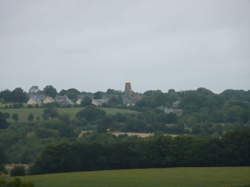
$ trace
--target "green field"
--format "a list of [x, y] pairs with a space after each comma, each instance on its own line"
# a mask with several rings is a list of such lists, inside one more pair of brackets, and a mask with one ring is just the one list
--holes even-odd
[[250, 186], [250, 167], [197, 167], [195, 168], [189, 167], [185, 168], [177, 168], [155, 169], [145, 169], [123, 170], [102, 171], [88, 172], [79, 172], [55, 174], [43, 175], [37, 175], [24, 177], [24, 181], [32, 181], [38, 187], [245, 187]]
[[[30, 114], [32, 113], [36, 119], [37, 116], [39, 116], [41, 120], [42, 119], [42, 115], [44, 108], [20, 108], [16, 109], [0, 109], [0, 112], [6, 112], [10, 114], [11, 115], [15, 113], [17, 113], [19, 117], [19, 121], [22, 122], [28, 121], [27, 119], [29, 115]], [[72, 118], [74, 118], [76, 113], [80, 111], [84, 107], [72, 107], [70, 108], [58, 108], [58, 112], [61, 114], [65, 113], [69, 115]], [[135, 113], [135, 111], [130, 110], [126, 109], [110, 108], [100, 108], [103, 109], [107, 114], [124, 113]]]

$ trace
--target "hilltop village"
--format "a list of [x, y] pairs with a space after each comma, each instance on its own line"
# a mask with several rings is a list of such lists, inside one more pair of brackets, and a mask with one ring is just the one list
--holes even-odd
[[[164, 161], [169, 155], [168, 149], [182, 147], [184, 152], [176, 150], [168, 160], [169, 166], [175, 166], [175, 156], [188, 158], [185, 163], [180, 162], [178, 166], [186, 166], [191, 162], [196, 164], [190, 166], [198, 166], [196, 160], [191, 160], [197, 156], [204, 159], [199, 165], [206, 163], [210, 166], [210, 158], [215, 158], [212, 163], [219, 159], [222, 152], [228, 158], [227, 149], [223, 149], [230, 136], [223, 136], [227, 133], [241, 128], [245, 133], [250, 127], [250, 91], [238, 90], [226, 90], [218, 95], [205, 88], [199, 88], [195, 90], [177, 91], [171, 89], [166, 92], [159, 90], [147, 90], [143, 94], [133, 91], [131, 83], [126, 82], [123, 91], [109, 89], [105, 92], [99, 91], [94, 93], [86, 92], [81, 92], [74, 88], [58, 91], [52, 86], [47, 86], [41, 90], [36, 86], [32, 86], [27, 93], [20, 88], [12, 90], [5, 90], [0, 92], [0, 151], [4, 150], [7, 159], [3, 163], [26, 163], [33, 166], [33, 174], [53, 172], [55, 167], [57, 172], [70, 171], [121, 168], [113, 163], [119, 163], [123, 155], [130, 158], [131, 163], [127, 165], [127, 159], [124, 159], [124, 168], [137, 167], [159, 167], [166, 166], [154, 163], [150, 153], [156, 156], [163, 150], [154, 152], [156, 148], [162, 149], [162, 145], [166, 145], [166, 155], [159, 159]], [[237, 156], [231, 160], [234, 165], [236, 159], [238, 164], [250, 163], [248, 159], [243, 160]], [[209, 155], [203, 150], [208, 147], [209, 153], [213, 153], [214, 148], [218, 149], [219, 156]], [[59, 158], [66, 161], [67, 170], [61, 169], [61, 161], [53, 162]], [[50, 144], [54, 145], [62, 141], [62, 145], [51, 151]], [[249, 150], [249, 148], [234, 151], [241, 155], [246, 154], [243, 150]], [[81, 163], [83, 167], [78, 168], [79, 164], [77, 155], [81, 155]], [[211, 145], [209, 139], [201, 140], [200, 136], [206, 137], [211, 136]], [[238, 134], [235, 139], [235, 147], [238, 147]], [[224, 166], [230, 162], [222, 162]], [[96, 142], [101, 142], [98, 147]], [[136, 165], [139, 158], [140, 164]], [[148, 159], [145, 161], [145, 153]], [[98, 165], [94, 161], [98, 159]], [[143, 137], [145, 140], [138, 139]], [[163, 138], [167, 141], [162, 142]], [[76, 144], [72, 145], [73, 140]]]
[[[145, 95], [137, 92], [133, 91], [132, 86], [130, 82], [125, 82], [124, 90], [120, 91], [112, 89], [109, 89], [105, 92], [99, 91], [94, 93], [88, 92], [80, 92], [74, 88], [66, 90], [61, 90], [58, 94], [53, 86], [46, 86], [42, 92], [38, 86], [32, 86], [29, 90], [28, 95], [27, 106], [34, 106], [38, 107], [54, 103], [61, 107], [80, 106], [92, 105], [102, 107], [131, 107], [135, 106], [139, 102], [144, 100], [141, 99], [145, 98]], [[176, 114], [178, 116], [182, 116], [183, 110], [179, 108], [180, 101], [177, 97], [170, 105], [163, 104], [156, 107], [156, 109], [160, 110], [167, 114], [172, 113]], [[151, 90], [147, 92], [152, 92]]]
[[38, 106], [40, 106], [44, 104], [55, 103], [60, 104], [58, 105], [62, 106], [83, 105], [87, 103], [90, 104], [97, 106], [103, 106], [111, 104], [122, 104], [128, 106], [133, 106], [141, 99], [142, 95], [133, 91], [130, 82], [126, 82], [125, 84], [125, 88], [123, 92], [110, 89], [107, 90], [107, 92], [102, 92], [100, 91], [95, 93], [91, 93], [83, 92], [81, 93], [75, 89], [71, 89], [67, 91], [63, 90], [60, 93], [56, 94], [51, 94], [53, 91], [53, 87], [46, 88], [52, 90], [47, 94], [40, 90], [38, 86], [32, 86], [29, 90], [29, 98], [27, 102], [27, 105]]

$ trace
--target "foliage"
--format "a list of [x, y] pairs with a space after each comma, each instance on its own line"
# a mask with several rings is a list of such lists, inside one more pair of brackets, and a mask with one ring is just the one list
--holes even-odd
[[71, 142], [65, 142], [60, 144], [47, 147], [36, 161], [32, 170], [35, 173], [46, 173], [91, 170], [122, 169], [137, 168], [151, 168], [181, 166], [215, 166], [250, 165], [250, 158], [247, 156], [250, 155], [250, 130], [247, 131], [237, 131], [228, 133], [220, 138], [206, 137], [200, 137], [182, 136], [174, 138], [162, 136], [158, 136], [142, 139], [127, 139], [122, 137], [114, 139], [116, 141], [104, 141], [104, 139], [94, 138], [98, 141], [89, 141], [89, 139], [94, 137], [87, 137], [81, 141]]
[[11, 96], [12, 94], [12, 102], [20, 103], [27, 102], [28, 98], [27, 94], [21, 89], [23, 88], [16, 88], [12, 91]]
[[122, 98], [119, 94], [118, 96], [113, 96], [109, 99], [108, 104], [108, 105], [113, 106], [117, 106], [122, 105]]
[[[0, 113], [1, 112], [6, 114], [7, 112], [11, 117], [13, 113], [17, 113], [19, 117], [19, 122], [29, 122], [28, 119], [28, 117], [30, 113], [34, 114], [35, 118], [40, 117], [41, 120], [44, 109], [48, 107], [46, 106], [44, 106], [45, 108], [23, 108], [25, 107], [18, 109], [14, 108], [0, 109]], [[79, 111], [83, 109], [83, 107], [57, 107], [57, 109], [59, 116], [62, 114], [66, 114], [70, 116], [70, 118], [75, 119], [75, 116]], [[119, 113], [123, 113], [127, 114], [139, 113], [135, 111], [134, 110], [118, 108], [107, 108], [101, 107], [99, 108], [103, 110], [108, 114], [106, 115], [111, 115]]]
[[12, 92], [9, 90], [3, 90], [5, 91], [1, 91], [0, 94], [0, 98], [4, 99], [3, 100], [3, 101], [8, 102], [12, 102], [13, 100], [12, 96]]
[[[1, 157], [0, 162], [0, 168], [6, 161], [6, 156], [3, 150], [2, 145], [0, 148], [0, 159]], [[1, 168], [0, 171], [2, 170]]]
[[[21, 103], [15, 103], [3, 104], [4, 108], [0, 108], [0, 146], [9, 162], [19, 162], [28, 163], [33, 162], [44, 148], [52, 143], [75, 139], [77, 138], [81, 131], [92, 131], [105, 132], [114, 131], [131, 132], [158, 133], [184, 134], [220, 137], [227, 132], [237, 130], [244, 130], [250, 127], [250, 112], [249, 91], [235, 90], [228, 90], [220, 94], [216, 94], [204, 88], [200, 88], [196, 90], [178, 92], [170, 89], [166, 94], [158, 90], [145, 92], [142, 99], [137, 103], [135, 107], [126, 107], [121, 105], [121, 96], [122, 92], [110, 89], [105, 92], [97, 93], [110, 99], [107, 105], [115, 108], [89, 106], [85, 107], [79, 107], [64, 108], [47, 104], [45, 108], [37, 107], [27, 108]], [[5, 90], [0, 93], [1, 102], [13, 102], [12, 91]], [[65, 94], [72, 94], [72, 98], [78, 98], [79, 90], [70, 89], [65, 91]], [[172, 112], [167, 112], [162, 109], [169, 108], [179, 109], [183, 111], [182, 116]], [[92, 96], [93, 94], [84, 92], [83, 95], [87, 96]], [[15, 93], [21, 93], [20, 89], [16, 89]]]
[[28, 118], [29, 121], [33, 121], [34, 120], [34, 116], [33, 113], [30, 113], [28, 117]]
[[19, 119], [19, 115], [16, 113], [15, 112], [12, 116], [12, 119], [17, 122]]
[[[0, 164], [0, 177], [2, 173], [3, 174], [7, 174], [7, 170], [5, 168], [3, 164]], [[1, 155], [0, 154], [0, 156], [1, 156]]]
[[8, 90], [3, 90], [5, 91], [0, 92], [0, 98], [2, 98], [4, 102], [9, 103], [7, 102], [18, 103], [22, 103], [27, 102], [28, 98], [28, 97], [27, 93], [24, 92], [22, 88], [16, 88], [12, 91]]
[[4, 129], [8, 128], [9, 124], [7, 121], [7, 119], [9, 116], [9, 114], [8, 113], [4, 113], [0, 112], [0, 129]]
[[82, 99], [81, 104], [81, 106], [87, 106], [92, 104], [92, 99], [90, 97], [86, 96]]
[[23, 181], [19, 178], [9, 178], [0, 176], [0, 187], [34, 187], [35, 185], [33, 183], [29, 182], [25, 182]]
[[100, 91], [96, 92], [93, 94], [94, 99], [102, 99], [102, 97], [103, 97], [105, 93]]
[[61, 95], [65, 95], [70, 99], [73, 101], [76, 101], [79, 95], [80, 95], [80, 91], [74, 88], [71, 88], [67, 90], [61, 90], [59, 94]]
[[26, 171], [24, 166], [20, 166], [19, 165], [15, 166], [11, 169], [10, 174], [12, 176], [25, 176], [26, 175]]
[[90, 121], [94, 121], [98, 119], [101, 119], [106, 115], [104, 111], [94, 106], [87, 106], [76, 114], [76, 117], [81, 120], [84, 119]]
[[43, 119], [48, 120], [50, 118], [54, 118], [58, 116], [58, 111], [56, 107], [52, 106], [48, 106], [48, 107], [44, 109], [43, 114]]
[[55, 89], [52, 85], [48, 85], [44, 87], [46, 88], [43, 89], [43, 93], [47, 96], [54, 98], [56, 97], [57, 93], [56, 87]]

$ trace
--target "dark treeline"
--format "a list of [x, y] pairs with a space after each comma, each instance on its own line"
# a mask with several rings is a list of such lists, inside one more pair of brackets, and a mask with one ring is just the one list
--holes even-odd
[[1, 102], [10, 103], [8, 102], [15, 103], [23, 103], [27, 102], [28, 98], [28, 94], [21, 88], [15, 88], [15, 89], [11, 91], [9, 90], [5, 90], [0, 92], [0, 102]]
[[[37, 112], [36, 108], [28, 114], [26, 122], [22, 118], [21, 113], [8, 113], [10, 110], [3, 108], [8, 106], [8, 101], [21, 109], [15, 111], [21, 111], [25, 107], [30, 107], [26, 104], [23, 104], [27, 99], [28, 94], [21, 89], [17, 88], [12, 91], [7, 90], [0, 92], [0, 103], [2, 108], [0, 112], [0, 157], [2, 152], [5, 156], [5, 160], [1, 156], [0, 164], [11, 163], [33, 163], [41, 152], [51, 143], [73, 140], [77, 140], [82, 131], [113, 132], [133, 132], [179, 134], [191, 135], [220, 137], [227, 132], [241, 129], [246, 129], [250, 127], [250, 91], [238, 90], [227, 90], [219, 94], [216, 94], [204, 88], [200, 88], [196, 90], [178, 92], [171, 90], [165, 93], [157, 90], [144, 92], [141, 98], [134, 106], [121, 105], [119, 102], [112, 101], [104, 106], [95, 106], [90, 102], [90, 98], [99, 99], [109, 96], [119, 96], [121, 92], [109, 89], [105, 92], [87, 93], [90, 97], [84, 97], [82, 104], [74, 107], [79, 107], [79, 112], [72, 116], [67, 113], [60, 112], [60, 106], [56, 103], [45, 104], [31, 107], [42, 107], [42, 113]], [[78, 98], [79, 94], [87, 94], [74, 89], [63, 90], [58, 93], [56, 89], [52, 86], [46, 86], [43, 90], [39, 90], [35, 87], [32, 92], [41, 93], [47, 96], [54, 97], [58, 94], [67, 96], [74, 101]], [[130, 109], [130, 113], [117, 113], [107, 114], [104, 107], [123, 108]]]
[[86, 136], [80, 140], [72, 142], [66, 142], [55, 145], [48, 146], [37, 159], [32, 169], [33, 174], [75, 171], [101, 170], [108, 169], [146, 168], [170, 167], [187, 166], [241, 166], [250, 165], [250, 130], [241, 131], [229, 132], [219, 138], [210, 137], [188, 136], [181, 136], [173, 138], [168, 136], [157, 135], [152, 137], [143, 139], [132, 137], [116, 137], [103, 134], [94, 134]]
[[219, 123], [226, 122], [234, 122], [245, 123], [249, 120], [250, 112], [250, 91], [238, 90], [226, 90], [220, 94], [216, 94], [209, 90], [204, 88], [200, 88], [195, 90], [176, 92], [173, 89], [166, 93], [160, 91], [149, 91], [145, 92], [141, 100], [137, 102], [135, 108], [140, 111], [151, 110], [158, 107], [163, 106], [169, 108], [177, 108], [183, 111], [181, 118], [186, 124], [190, 124], [207, 122]]
[[32, 163], [46, 146], [54, 142], [59, 142], [72, 139], [78, 139], [82, 131], [112, 132], [147, 132], [175, 134], [184, 134], [220, 137], [226, 132], [239, 129], [246, 129], [250, 127], [250, 123], [223, 123], [221, 124], [205, 122], [201, 123], [183, 123], [182, 118], [178, 119], [175, 114], [167, 114], [161, 111], [146, 111], [129, 114], [123, 113], [111, 114], [106, 114], [105, 111], [98, 107], [92, 106], [87, 106], [78, 112], [74, 118], [70, 118], [69, 114], [60, 114], [57, 107], [53, 106], [50, 106], [44, 109], [41, 118], [32, 114], [28, 115], [28, 122], [21, 122], [17, 121], [14, 114], [10, 115], [0, 112], [0, 149], [2, 149], [6, 156], [5, 163]]

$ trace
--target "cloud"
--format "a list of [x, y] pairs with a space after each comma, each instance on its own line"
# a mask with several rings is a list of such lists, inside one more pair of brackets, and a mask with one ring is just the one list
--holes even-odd
[[51, 83], [60, 89], [74, 87], [83, 90], [96, 91], [110, 88], [123, 89], [123, 83], [128, 80], [132, 82], [134, 89], [140, 91], [151, 89], [161, 89], [165, 91], [171, 88], [179, 90], [192, 89], [199, 87], [206, 87], [218, 92], [228, 88], [241, 89], [249, 89], [250, 69], [250, 40], [249, 36], [250, 30], [250, 2], [246, 0], [239, 1], [235, 0], [209, 1], [187, 0], [168, 1], [158, 0], [154, 1], [146, 0], [113, 1], [87, 0], [82, 1], [78, 0], [33, 1], [29, 0], [19, 1], [12, 1], [2, 0], [0, 4], [0, 72], [0, 89], [11, 88], [21, 86], [26, 89], [33, 85], [43, 86]]

